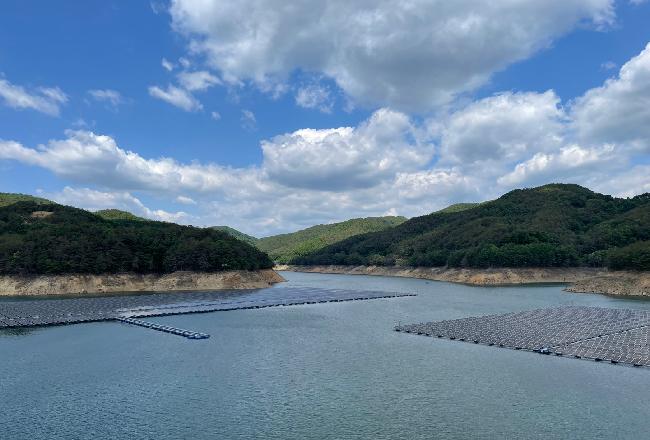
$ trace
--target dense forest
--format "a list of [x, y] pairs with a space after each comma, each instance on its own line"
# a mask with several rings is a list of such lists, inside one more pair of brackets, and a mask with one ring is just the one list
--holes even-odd
[[438, 211], [434, 212], [435, 213], [444, 213], [459, 212], [474, 208], [475, 207], [481, 204], [479, 203], [457, 203], [449, 206]]
[[56, 204], [45, 204], [34, 201], [20, 201], [0, 208], [0, 274], [50, 274], [81, 273], [96, 274], [125, 272], [148, 273], [166, 273], [183, 270], [210, 272], [237, 269], [253, 270], [272, 267], [272, 262], [265, 253], [218, 230], [135, 219], [116, 219], [108, 220], [87, 211]]
[[228, 226], [213, 226], [210, 228], [224, 232], [238, 239], [248, 243], [256, 247], [258, 239], [257, 238], [244, 233], [233, 228]]
[[388, 230], [355, 236], [313, 252], [291, 259], [294, 264], [317, 265], [323, 264], [476, 267], [542, 267], [593, 266], [626, 269], [650, 270], [650, 193], [624, 199], [598, 194], [577, 185], [551, 184], [536, 188], [511, 191], [498, 199], [456, 212], [439, 212], [414, 218]]
[[117, 209], [102, 209], [104, 210], [95, 211], [94, 214], [99, 216], [107, 220], [127, 220], [146, 221], [146, 219], [135, 215], [129, 212]]
[[273, 260], [279, 263], [287, 263], [295, 259], [319, 250], [327, 246], [353, 236], [370, 232], [381, 231], [400, 224], [407, 220], [403, 217], [391, 216], [353, 219], [338, 223], [318, 225], [296, 232], [257, 239], [256, 246], [270, 255]]

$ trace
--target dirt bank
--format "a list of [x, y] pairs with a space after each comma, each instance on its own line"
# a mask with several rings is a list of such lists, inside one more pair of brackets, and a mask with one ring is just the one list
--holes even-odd
[[407, 277], [485, 286], [494, 285], [510, 285], [540, 283], [568, 283], [567, 291], [591, 293], [602, 293], [616, 295], [643, 296], [650, 296], [650, 273], [644, 272], [609, 271], [605, 269], [587, 268], [501, 268], [479, 269], [405, 267], [353, 266], [299, 266], [279, 265], [274, 269], [303, 272], [390, 276]]
[[263, 288], [285, 280], [272, 269], [255, 271], [231, 271], [216, 273], [178, 272], [162, 275], [146, 274], [131, 274], [85, 275], [81, 274], [46, 276], [0, 276], [0, 296], [27, 295], [46, 295], [100, 293], [136, 292], [157, 291], [187, 291], [225, 289], [240, 289]]

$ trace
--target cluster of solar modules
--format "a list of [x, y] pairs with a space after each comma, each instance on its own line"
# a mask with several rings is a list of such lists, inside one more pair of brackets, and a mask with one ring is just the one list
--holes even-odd
[[207, 339], [211, 336], [205, 333], [204, 333], [187, 330], [165, 325], [158, 324], [145, 321], [134, 318], [124, 317], [126, 318], [117, 318], [117, 320], [124, 323], [138, 326], [150, 329], [164, 332], [176, 335], [185, 337], [189, 339]]
[[307, 304], [414, 296], [409, 294], [389, 294], [385, 292], [291, 287], [276, 287], [267, 289], [165, 293], [46, 299], [0, 299], [0, 328], [8, 328], [77, 323], [128, 318], [246, 309]]
[[479, 317], [397, 326], [394, 330], [403, 332], [521, 350], [527, 350], [545, 354], [629, 364], [636, 366], [650, 366], [650, 311], [588, 307], [567, 306]]

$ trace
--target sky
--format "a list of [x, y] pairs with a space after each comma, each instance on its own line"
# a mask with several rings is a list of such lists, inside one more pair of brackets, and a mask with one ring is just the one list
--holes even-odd
[[553, 182], [576, 183], [602, 193], [628, 198], [650, 190], [650, 2], [641, 0], [506, 0], [495, 2], [476, 0], [413, 0], [405, 3], [385, 0], [300, 0], [293, 2], [265, 0], [82, 1], [8, 0], [0, 4], [0, 192], [24, 192], [90, 210], [118, 207], [148, 218], [200, 226], [227, 225], [259, 237], [352, 218], [385, 215], [420, 216], [454, 203], [489, 200], [515, 188], [531, 187]]

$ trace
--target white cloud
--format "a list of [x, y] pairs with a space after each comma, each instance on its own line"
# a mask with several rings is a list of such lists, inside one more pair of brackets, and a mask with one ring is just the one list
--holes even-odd
[[298, 89], [295, 96], [295, 103], [301, 107], [311, 109], [317, 109], [325, 113], [330, 113], [332, 109], [333, 103], [331, 98], [329, 89], [318, 84], [311, 84]]
[[75, 188], [67, 186], [61, 191], [54, 193], [44, 193], [43, 196], [51, 199], [61, 204], [72, 205], [92, 211], [107, 209], [118, 209], [127, 211], [139, 216], [155, 220], [179, 223], [186, 223], [192, 218], [186, 213], [181, 211], [175, 212], [170, 212], [158, 209], [154, 210], [150, 209], [143, 204], [138, 198], [127, 192], [108, 192], [100, 191], [88, 188]]
[[185, 57], [181, 57], [178, 61], [181, 66], [186, 69], [187, 69], [191, 66], [191, 62], [186, 58]]
[[572, 107], [573, 125], [580, 139], [590, 142], [596, 141], [607, 142], [632, 143], [640, 144], [646, 151], [650, 151], [650, 42], [641, 53], [623, 65], [617, 77], [609, 79], [602, 87], [592, 89], [576, 100]]
[[458, 94], [472, 90], [485, 83], [493, 73], [519, 60], [527, 58], [576, 26], [588, 22], [595, 26], [604, 26], [614, 21], [613, 0], [551, 0], [542, 2], [517, 0], [487, 2], [467, 0], [449, 2], [444, 0], [418, 0], [407, 2], [384, 0], [373, 2], [334, 0], [327, 1], [313, 0], [280, 3], [270, 0], [213, 1], [173, 0], [170, 9], [173, 28], [190, 39], [190, 52], [205, 55], [226, 82], [236, 84], [251, 80], [263, 89], [273, 88], [269, 84], [283, 83], [295, 69], [331, 78], [355, 101], [364, 105], [383, 106], [408, 110], [426, 110], [449, 102]]
[[221, 115], [220, 113], [216, 111], [212, 111], [211, 114], [211, 118], [216, 121], [220, 120], [221, 119]]
[[560, 106], [560, 100], [552, 90], [544, 93], [505, 93], [486, 98], [475, 102], [449, 116], [440, 129], [442, 154], [445, 160], [456, 163], [483, 162], [490, 160], [509, 162], [520, 159], [531, 152], [557, 149], [562, 143], [563, 124], [566, 117]]
[[432, 158], [432, 147], [412, 141], [419, 135], [406, 115], [385, 109], [381, 109], [374, 113], [369, 120], [355, 128], [349, 127], [320, 130], [304, 129], [261, 142], [264, 156], [264, 167], [270, 178], [291, 187], [333, 190], [338, 190], [373, 186], [384, 180], [394, 178], [397, 172], [416, 169], [426, 164]]
[[26, 90], [24, 87], [15, 85], [0, 77], [0, 97], [5, 105], [17, 109], [31, 109], [53, 116], [58, 116], [60, 112], [60, 107], [68, 101], [68, 97], [62, 90], [57, 87], [52, 88], [48, 87], [41, 87], [31, 91]]
[[196, 201], [189, 197], [180, 195], [176, 197], [176, 201], [179, 203], [189, 205], [195, 205], [196, 203]]
[[245, 170], [234, 170], [216, 165], [182, 164], [170, 158], [146, 159], [136, 153], [120, 148], [113, 138], [84, 131], [66, 131], [68, 138], [61, 140], [53, 140], [35, 149], [25, 147], [15, 142], [0, 142], [0, 159], [10, 159], [47, 169], [59, 176], [76, 182], [87, 183], [104, 186], [108, 188], [128, 190], [144, 190], [177, 193], [184, 191], [205, 192], [236, 191], [236, 183], [245, 184], [250, 190], [254, 190], [256, 175]]
[[162, 58], [161, 64], [164, 69], [168, 71], [172, 71], [175, 67], [175, 65], [171, 62], [166, 59], [167, 58]]
[[593, 179], [591, 188], [600, 192], [616, 194], [622, 197], [630, 197], [644, 193], [650, 193], [650, 165], [637, 165], [625, 170], [614, 178], [610, 179]]
[[616, 68], [617, 66], [617, 64], [615, 62], [611, 61], [606, 61], [601, 64], [601, 69], [606, 70], [612, 70]]
[[203, 108], [202, 104], [190, 93], [183, 89], [172, 85], [168, 85], [167, 89], [162, 89], [157, 86], [153, 86], [149, 87], [149, 95], [167, 102], [188, 112], [200, 110]]
[[178, 80], [182, 87], [188, 91], [203, 91], [215, 85], [221, 84], [221, 81], [215, 76], [206, 71], [198, 71], [190, 72], [184, 71], [178, 74]]
[[99, 101], [106, 102], [112, 106], [116, 107], [123, 103], [123, 99], [120, 93], [117, 91], [109, 89], [95, 89], [87, 91], [95, 100]]
[[241, 123], [242, 127], [248, 130], [255, 130], [257, 127], [257, 120], [255, 115], [252, 111], [247, 109], [243, 109], [241, 115]]
[[[497, 183], [504, 186], [514, 186], [537, 184], [541, 184], [560, 177], [575, 179], [579, 177], [575, 174], [587, 170], [594, 171], [593, 166], [598, 171], [602, 170], [606, 165], [610, 164], [607, 168], [611, 171], [611, 164], [617, 157], [614, 146], [606, 145], [600, 148], [585, 148], [578, 145], [570, 145], [560, 149], [557, 153], [537, 153], [531, 158], [517, 165], [513, 171], [498, 179]], [[566, 171], [571, 174], [565, 175]]]
[[[85, 131], [68, 131], [65, 138], [31, 148], [16, 142], [0, 140], [0, 160], [8, 159], [49, 170], [62, 179], [109, 193], [145, 194], [170, 203], [184, 203], [193, 223], [204, 225], [227, 224], [257, 236], [293, 230], [315, 224], [390, 212], [408, 216], [421, 215], [456, 202], [492, 199], [513, 188], [560, 181], [582, 184], [604, 193], [627, 196], [650, 189], [650, 166], [647, 161], [649, 115], [639, 105], [648, 95], [643, 87], [645, 75], [645, 52], [626, 63], [618, 76], [571, 103], [563, 105], [553, 91], [541, 93], [502, 93], [476, 101], [422, 122], [395, 110], [381, 109], [356, 126], [325, 129], [301, 129], [262, 141], [263, 164], [246, 168], [233, 168], [215, 164], [194, 162], [182, 163], [172, 158], [146, 158], [117, 144], [115, 139]], [[637, 109], [623, 134], [604, 130], [611, 121], [599, 115], [611, 109]]]

